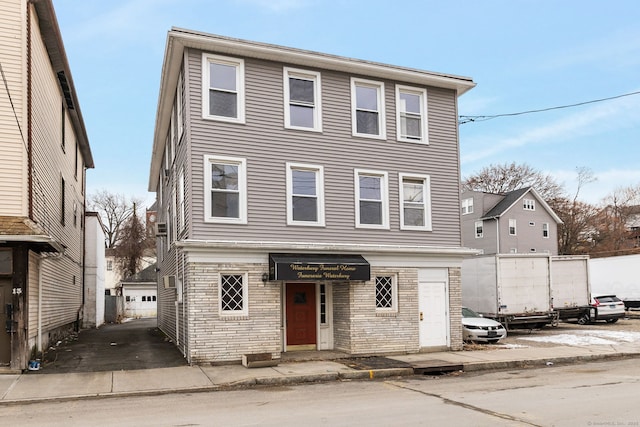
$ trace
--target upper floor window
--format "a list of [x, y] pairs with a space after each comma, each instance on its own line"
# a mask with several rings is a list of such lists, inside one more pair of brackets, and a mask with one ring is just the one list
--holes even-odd
[[430, 190], [430, 180], [428, 176], [418, 176], [399, 174], [401, 201], [402, 201], [401, 210], [401, 229], [408, 229], [431, 230]]
[[386, 138], [384, 95], [384, 84], [381, 82], [352, 78], [351, 83], [352, 111], [352, 131], [354, 136], [363, 136], [384, 139]]
[[205, 171], [205, 222], [217, 222], [247, 224], [246, 160], [241, 158], [225, 157], [206, 155], [204, 159]]
[[476, 221], [475, 224], [475, 237], [478, 238], [483, 238], [483, 221]]
[[535, 210], [535, 200], [531, 199], [523, 199], [523, 209], [526, 210], [531, 210], [531, 211]]
[[284, 67], [285, 127], [308, 130], [321, 131], [321, 88], [320, 73]]
[[473, 213], [474, 209], [473, 208], [473, 198], [467, 198], [462, 200], [461, 207], [461, 211], [462, 215]]
[[387, 184], [388, 180], [386, 172], [359, 170], [354, 170], [355, 180], [355, 198], [356, 202], [355, 209], [356, 227], [369, 228], [389, 228], [388, 216], [388, 189]]
[[113, 269], [113, 261], [111, 260], [107, 260], [106, 263], [106, 270], [108, 271], [112, 271]]
[[180, 171], [178, 179], [177, 204], [177, 216], [178, 214], [177, 223], [178, 223], [177, 227], [179, 233], [183, 231], [185, 227], [185, 217], [186, 213], [185, 198], [185, 186], [184, 167]]
[[543, 223], [542, 226], [542, 233], [544, 238], [549, 238], [549, 223]]
[[323, 167], [321, 166], [287, 163], [287, 223], [290, 225], [301, 225], [324, 226], [324, 200]]
[[509, 219], [509, 235], [516, 235], [516, 220], [514, 219]]
[[426, 101], [427, 97], [426, 90], [422, 89], [403, 86], [396, 86], [397, 139], [401, 141], [428, 143], [427, 134], [427, 122], [426, 117], [427, 105]]
[[184, 101], [184, 82], [183, 73], [181, 69], [178, 77], [176, 97], [177, 130], [177, 134], [178, 142], [180, 142], [184, 131], [184, 113], [183, 109]]
[[63, 151], [64, 153], [65, 151], [66, 129], [66, 112], [64, 100], [61, 105], [61, 147]]
[[60, 221], [63, 226], [65, 225], [65, 212], [66, 208], [65, 204], [66, 194], [65, 196], [66, 190], [66, 185], [65, 180], [62, 176], [61, 178], [60, 185], [61, 194], [60, 205], [61, 210], [60, 211]]
[[245, 121], [244, 110], [244, 60], [204, 53], [203, 58], [203, 84], [204, 88], [203, 99], [203, 117], [219, 120], [242, 123]]

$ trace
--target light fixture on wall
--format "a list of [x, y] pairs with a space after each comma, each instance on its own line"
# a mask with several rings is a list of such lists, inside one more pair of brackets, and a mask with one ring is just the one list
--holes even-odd
[[268, 273], [267, 274], [266, 272], [262, 274], [261, 278], [263, 283], [266, 284], [266, 282], [267, 282], [269, 278]]

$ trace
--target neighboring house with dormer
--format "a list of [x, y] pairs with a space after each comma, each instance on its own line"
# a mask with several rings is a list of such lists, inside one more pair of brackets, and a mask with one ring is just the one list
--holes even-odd
[[551, 255], [558, 255], [558, 239], [557, 230], [561, 220], [534, 188], [529, 187], [502, 194], [495, 194], [476, 191], [464, 191], [461, 196], [461, 217], [463, 246], [481, 250], [485, 254], [526, 253], [547, 253]]
[[472, 79], [173, 28], [168, 35], [163, 65], [150, 171], [149, 190], [157, 193], [158, 281], [158, 326], [170, 337], [190, 363], [238, 362], [247, 354], [266, 353], [277, 359], [284, 352], [303, 350], [337, 350], [352, 354], [412, 353], [427, 349], [462, 349], [460, 274], [462, 258], [476, 252], [461, 247], [457, 98], [475, 86]]
[[0, 227], [0, 361], [0, 367], [16, 371], [27, 369], [29, 358], [47, 348], [49, 342], [54, 342], [78, 328], [83, 318], [85, 171], [94, 167], [90, 147], [70, 69], [51, 0], [3, 0], [1, 5], [0, 60], [2, 71], [0, 86]]

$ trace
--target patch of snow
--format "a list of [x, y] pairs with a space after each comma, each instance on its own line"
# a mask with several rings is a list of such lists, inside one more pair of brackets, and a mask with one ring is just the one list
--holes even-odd
[[509, 349], [522, 348], [529, 348], [529, 346], [522, 345], [518, 344], [505, 344], [500, 346], [503, 348]]
[[550, 343], [574, 346], [603, 345], [615, 345], [624, 342], [635, 342], [640, 341], [640, 333], [636, 332], [597, 330], [581, 330], [574, 333], [565, 333], [546, 336], [528, 337], [523, 337], [519, 339], [540, 342], [546, 342]]

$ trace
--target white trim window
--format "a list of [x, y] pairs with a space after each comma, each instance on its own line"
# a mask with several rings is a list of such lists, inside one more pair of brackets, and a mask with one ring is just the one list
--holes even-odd
[[473, 204], [474, 201], [472, 197], [470, 198], [466, 198], [462, 200], [461, 205], [461, 211], [462, 215], [466, 215], [472, 213], [473, 213], [474, 209]]
[[240, 123], [245, 123], [244, 61], [240, 59], [203, 53], [203, 118]]
[[396, 278], [393, 274], [392, 276], [376, 276], [375, 279], [376, 312], [382, 312], [393, 313], [397, 312], [397, 282]]
[[353, 78], [351, 78], [352, 127], [352, 132], [354, 136], [359, 136], [382, 139], [386, 139], [385, 115], [384, 88], [384, 83], [375, 81]]
[[408, 142], [428, 143], [427, 112], [427, 93], [425, 89], [396, 85], [396, 109], [397, 131], [397, 140]]
[[389, 208], [388, 193], [388, 172], [355, 169], [354, 174], [355, 202], [355, 226], [358, 228], [364, 228], [389, 229], [389, 216], [388, 212]]
[[183, 71], [181, 70], [178, 77], [176, 97], [177, 128], [177, 133], [178, 143], [180, 143], [184, 132], [184, 82]]
[[550, 223], [543, 223], [542, 226], [542, 232], [543, 238], [548, 238], [550, 237], [549, 224]]
[[247, 224], [247, 199], [246, 176], [246, 160], [241, 158], [204, 155], [204, 161], [205, 193], [204, 197], [205, 203], [205, 222]]
[[483, 221], [476, 221], [474, 225], [475, 233], [475, 238], [483, 238]]
[[248, 275], [245, 273], [221, 273], [219, 277], [219, 312], [221, 316], [248, 316]]
[[400, 224], [400, 229], [411, 230], [418, 230], [431, 231], [432, 227], [431, 216], [430, 177], [425, 175], [411, 175], [400, 173], [399, 175], [401, 207]]
[[283, 71], [284, 77], [284, 104], [285, 108], [284, 115], [286, 128], [316, 131], [322, 132], [321, 113], [321, 80], [320, 73], [292, 68], [284, 67]]
[[535, 211], [535, 200], [533, 199], [525, 199], [527, 198], [523, 199], [523, 208], [524, 210]]
[[324, 226], [324, 187], [323, 176], [324, 172], [322, 166], [291, 163], [286, 163], [287, 205], [287, 225]]
[[515, 236], [516, 234], [516, 219], [509, 219], [509, 235], [511, 235]]
[[185, 219], [186, 212], [185, 199], [185, 184], [184, 167], [182, 167], [179, 174], [178, 179], [177, 203], [178, 227], [178, 233], [182, 233], [184, 229], [186, 224]]

